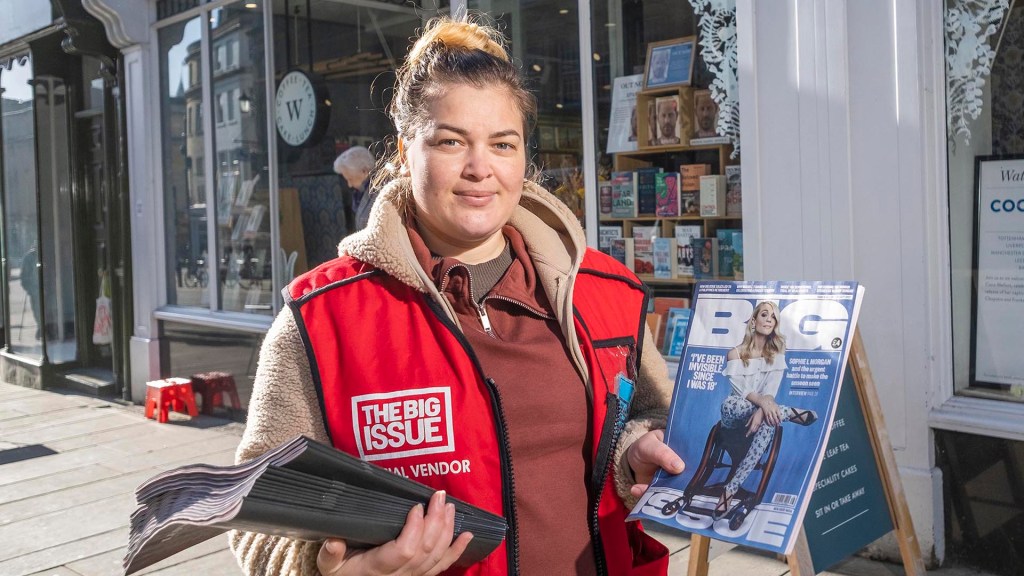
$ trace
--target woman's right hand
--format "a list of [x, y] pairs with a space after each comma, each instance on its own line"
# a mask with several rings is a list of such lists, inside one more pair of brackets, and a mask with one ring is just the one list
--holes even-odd
[[346, 541], [338, 539], [328, 539], [321, 547], [317, 560], [318, 569], [323, 576], [370, 575], [433, 576], [447, 569], [462, 555], [472, 537], [471, 533], [462, 533], [453, 543], [455, 510], [454, 505], [445, 503], [446, 496], [444, 491], [438, 491], [431, 498], [425, 514], [422, 505], [415, 505], [407, 515], [405, 525], [396, 539], [368, 550], [353, 550], [349, 554]]

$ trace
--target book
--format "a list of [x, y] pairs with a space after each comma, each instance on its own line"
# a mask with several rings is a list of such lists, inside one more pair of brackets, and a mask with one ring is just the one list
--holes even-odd
[[725, 179], [724, 175], [708, 175], [700, 177], [700, 190], [699, 195], [700, 217], [719, 217], [725, 215]]
[[711, 164], [680, 164], [681, 184], [681, 191], [700, 191], [700, 177], [711, 174]]
[[609, 255], [624, 265], [630, 270], [634, 270], [634, 240], [631, 238], [613, 238], [610, 243]]
[[738, 217], [742, 217], [742, 197], [741, 168], [738, 164], [725, 167], [726, 187], [726, 203], [725, 216]]
[[680, 206], [680, 174], [677, 172], [662, 172], [655, 175], [655, 192], [656, 198], [655, 215], [661, 217], [672, 217], [681, 215]]
[[683, 138], [689, 136], [683, 134], [682, 97], [678, 94], [655, 97], [654, 103], [656, 110], [656, 141], [651, 145], [666, 146], [684, 144]]
[[[690, 303], [689, 298], [681, 297], [655, 296], [652, 300], [650, 306], [653, 312], [660, 315], [665, 319], [672, 308], [688, 308]], [[660, 346], [664, 340], [667, 327], [667, 318], [666, 321], [662, 322], [660, 331], [656, 334], [655, 341]]]
[[598, 180], [599, 213], [599, 219], [604, 220], [613, 218], [612, 208], [613, 202], [612, 182], [609, 180]]
[[647, 330], [652, 334], [656, 334], [660, 332], [662, 328], [663, 319], [662, 315], [654, 313], [647, 313], [645, 321], [646, 321]]
[[672, 358], [679, 358], [685, 341], [686, 331], [688, 329], [691, 312], [690, 308], [675, 308], [669, 311], [667, 322], [667, 329], [665, 335], [665, 340], [663, 346], [663, 354]]
[[[628, 518], [658, 522], [672, 528], [778, 554], [790, 554], [801, 528], [828, 440], [864, 291], [856, 282], [715, 282], [698, 283], [694, 291], [694, 305], [681, 355], [664, 440], [688, 466], [677, 476], [658, 471]], [[747, 421], [757, 410], [743, 397], [746, 390], [775, 396], [783, 420], [777, 427], [761, 423], [754, 435], [746, 436]], [[728, 359], [748, 341], [748, 319], [766, 318], [757, 327], [779, 350], [769, 362], [762, 357]], [[758, 465], [748, 472], [738, 470], [738, 463], [749, 457], [757, 459]]]
[[631, 236], [635, 239], [646, 239], [650, 240], [659, 236], [659, 225], [646, 225], [634, 224], [631, 228]]
[[638, 215], [654, 215], [656, 210], [656, 175], [664, 171], [659, 167], [647, 167], [638, 169], [636, 173], [637, 207], [637, 211]]
[[700, 225], [678, 224], [674, 228], [674, 235], [677, 241], [677, 274], [680, 276], [693, 276], [693, 251], [691, 241], [695, 238], [702, 237], [702, 228]]
[[735, 278], [742, 279], [744, 270], [743, 267], [743, 233], [740, 231], [734, 231], [732, 235], [733, 255], [733, 274]]
[[637, 95], [643, 88], [643, 74], [616, 77], [612, 82], [612, 102], [609, 121], [609, 130], [606, 153], [610, 154], [638, 150], [638, 128]]
[[676, 238], [654, 238], [652, 242], [652, 250], [653, 272], [655, 278], [664, 279], [671, 279], [677, 277], [677, 269]]
[[721, 228], [716, 231], [716, 237], [718, 241], [718, 276], [724, 278], [734, 278], [734, 257], [733, 234], [740, 230], [727, 228]]
[[612, 172], [612, 211], [611, 213], [613, 218], [631, 218], [637, 216], [637, 177], [636, 172], [628, 171]]
[[623, 229], [621, 225], [603, 225], [599, 225], [598, 233], [598, 249], [606, 253], [609, 253], [611, 240], [615, 238], [621, 238], [623, 233]]
[[[246, 463], [230, 466], [192, 464], [156, 475], [136, 488], [137, 509], [131, 514], [129, 543], [123, 563], [126, 576], [232, 528], [306, 540], [320, 540], [331, 536], [344, 539], [354, 546], [377, 546], [398, 537], [410, 509], [417, 504], [426, 505], [436, 490], [301, 435]], [[465, 566], [486, 557], [503, 541], [507, 526], [503, 518], [450, 496], [446, 500], [455, 506], [455, 534], [470, 530], [475, 535], [458, 563]]]
[[691, 243], [693, 254], [693, 276], [697, 279], [707, 279], [716, 277], [718, 274], [718, 242], [717, 238], [705, 237], [700, 237], [691, 239]]
[[634, 259], [633, 269], [636, 274], [641, 275], [654, 275], [653, 246], [653, 238], [634, 238], [633, 244], [634, 250], [633, 255]]

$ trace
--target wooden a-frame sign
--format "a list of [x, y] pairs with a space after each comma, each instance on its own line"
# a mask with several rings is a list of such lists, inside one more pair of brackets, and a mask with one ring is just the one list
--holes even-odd
[[[870, 446], [879, 479], [879, 485], [899, 547], [905, 570], [908, 576], [925, 576], [925, 568], [909, 511], [868, 361], [858, 329], [854, 333], [847, 366], [858, 401], [852, 409], [859, 409], [863, 417], [867, 438], [864, 445]], [[792, 576], [810, 576], [816, 573], [811, 546], [808, 540], [805, 524], [798, 533], [793, 552], [786, 557]], [[687, 576], [707, 576], [709, 565], [709, 550], [711, 538], [698, 534], [692, 534]], [[851, 402], [850, 398], [840, 397], [840, 403]]]

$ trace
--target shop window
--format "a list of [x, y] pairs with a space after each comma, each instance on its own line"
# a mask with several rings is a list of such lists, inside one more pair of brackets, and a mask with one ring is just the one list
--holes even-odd
[[33, 70], [31, 57], [27, 54], [0, 60], [0, 154], [3, 158], [2, 189], [4, 195], [5, 225], [3, 231], [5, 248], [7, 285], [4, 290], [9, 300], [8, 309], [9, 316], [5, 322], [8, 347], [13, 352], [27, 356], [42, 357], [42, 332], [44, 325], [42, 316], [41, 281], [38, 228], [37, 177], [35, 154], [36, 142], [34, 124]]
[[[592, 53], [589, 58], [593, 71], [598, 194], [587, 200], [598, 207], [598, 247], [629, 266], [654, 290], [654, 311], [661, 314], [659, 335], [667, 334], [668, 308], [686, 306], [695, 282], [701, 279], [743, 280], [743, 237], [736, 70], [727, 68], [735, 63], [735, 5], [705, 0], [642, 2], [638, 0], [617, 0], [592, 4]], [[662, 338], [658, 347], [667, 352], [670, 344]]]
[[1020, 327], [1024, 322], [1024, 123], [1019, 112], [1024, 101], [1024, 5], [1005, 1], [969, 2], [962, 0], [947, 0], [945, 13], [948, 144], [948, 174], [953, 344], [956, 391], [961, 394], [1017, 401], [1024, 401], [1024, 355], [1020, 355]]
[[[238, 1], [213, 8], [192, 19], [162, 27], [159, 31], [161, 60], [161, 107], [165, 147], [163, 171], [168, 258], [168, 303], [216, 311], [268, 315], [273, 313], [272, 253], [268, 151], [263, 15], [260, 3]], [[210, 70], [214, 129], [211, 135], [204, 130], [204, 68]], [[213, 154], [213, 173], [207, 173], [206, 153]], [[240, 101], [244, 93], [249, 114], [241, 114]], [[241, 51], [239, 46], [250, 46], [254, 49]]]
[[[163, 191], [165, 202], [165, 242], [168, 267], [167, 297], [170, 304], [208, 308], [210, 304], [207, 261], [209, 256], [205, 187], [203, 170], [205, 151], [202, 124], [201, 44], [202, 20], [199, 16], [164, 27], [159, 30], [161, 125]], [[194, 113], [191, 132], [186, 129], [185, 117], [190, 111]]]
[[[266, 78], [265, 71], [263, 16], [261, 10], [248, 7], [252, 2], [234, 2], [211, 11], [209, 34], [212, 40], [225, 48], [225, 70], [213, 77], [212, 92], [217, 95], [218, 113], [223, 115], [212, 140], [218, 161], [212, 180], [215, 198], [217, 278], [217, 309], [224, 311], [269, 314], [273, 313], [272, 248], [270, 236], [270, 185], [267, 171], [268, 153], [265, 95]], [[242, 116], [238, 114], [240, 96], [243, 90], [250, 95], [250, 106], [260, 112]], [[244, 52], [245, 62], [231, 61], [240, 43], [257, 48]]]
[[509, 47], [516, 62], [521, 68], [537, 98], [538, 108], [538, 125], [532, 137], [531, 153], [534, 161], [542, 171], [542, 184], [565, 203], [583, 223], [584, 217], [582, 98], [580, 65], [578, 6], [575, 1], [567, 0], [539, 3], [525, 3], [512, 0], [471, 0], [467, 4], [470, 9], [488, 13], [501, 27], [509, 38]]
[[353, 146], [365, 146], [379, 159], [383, 153], [386, 140], [393, 137], [393, 127], [385, 113], [394, 79], [394, 71], [401, 63], [410, 45], [410, 40], [429, 18], [447, 11], [447, 2], [373, 2], [334, 0], [313, 3], [273, 0], [275, 85], [289, 72], [299, 70], [323, 88], [325, 97], [331, 104], [323, 113], [328, 115], [322, 135], [314, 131], [293, 146], [277, 138], [282, 255], [285, 265], [280, 280], [283, 284], [300, 273], [337, 256], [337, 247], [341, 238], [354, 231], [354, 206], [360, 192], [349, 188], [343, 178], [333, 172], [333, 162], [340, 153]]

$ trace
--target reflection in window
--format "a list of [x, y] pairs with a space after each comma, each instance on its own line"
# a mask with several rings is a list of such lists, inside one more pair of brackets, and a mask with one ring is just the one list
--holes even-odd
[[[253, 2], [235, 2], [210, 12], [210, 41], [223, 49], [224, 67], [214, 70], [212, 91], [216, 100], [217, 127], [213, 140], [216, 162], [213, 181], [215, 196], [218, 309], [226, 311], [271, 314], [274, 289], [272, 278], [270, 228], [270, 196], [265, 96], [265, 66], [263, 16], [261, 9], [245, 7]], [[248, 94], [250, 111], [246, 116], [239, 113], [241, 93]]]
[[41, 281], [38, 241], [37, 179], [35, 157], [34, 104], [32, 84], [32, 63], [29, 54], [0, 61], [0, 131], [2, 135], [3, 179], [5, 218], [4, 236], [8, 283], [6, 293], [9, 299], [9, 317], [6, 322], [8, 347], [12, 351], [23, 355], [42, 356], [42, 306], [40, 290]]
[[205, 185], [203, 179], [204, 149], [202, 119], [201, 61], [200, 57], [201, 19], [197, 17], [162, 28], [159, 32], [161, 109], [163, 154], [163, 187], [165, 202], [165, 223], [168, 272], [168, 303], [177, 305], [209, 307], [209, 283], [206, 202]]

